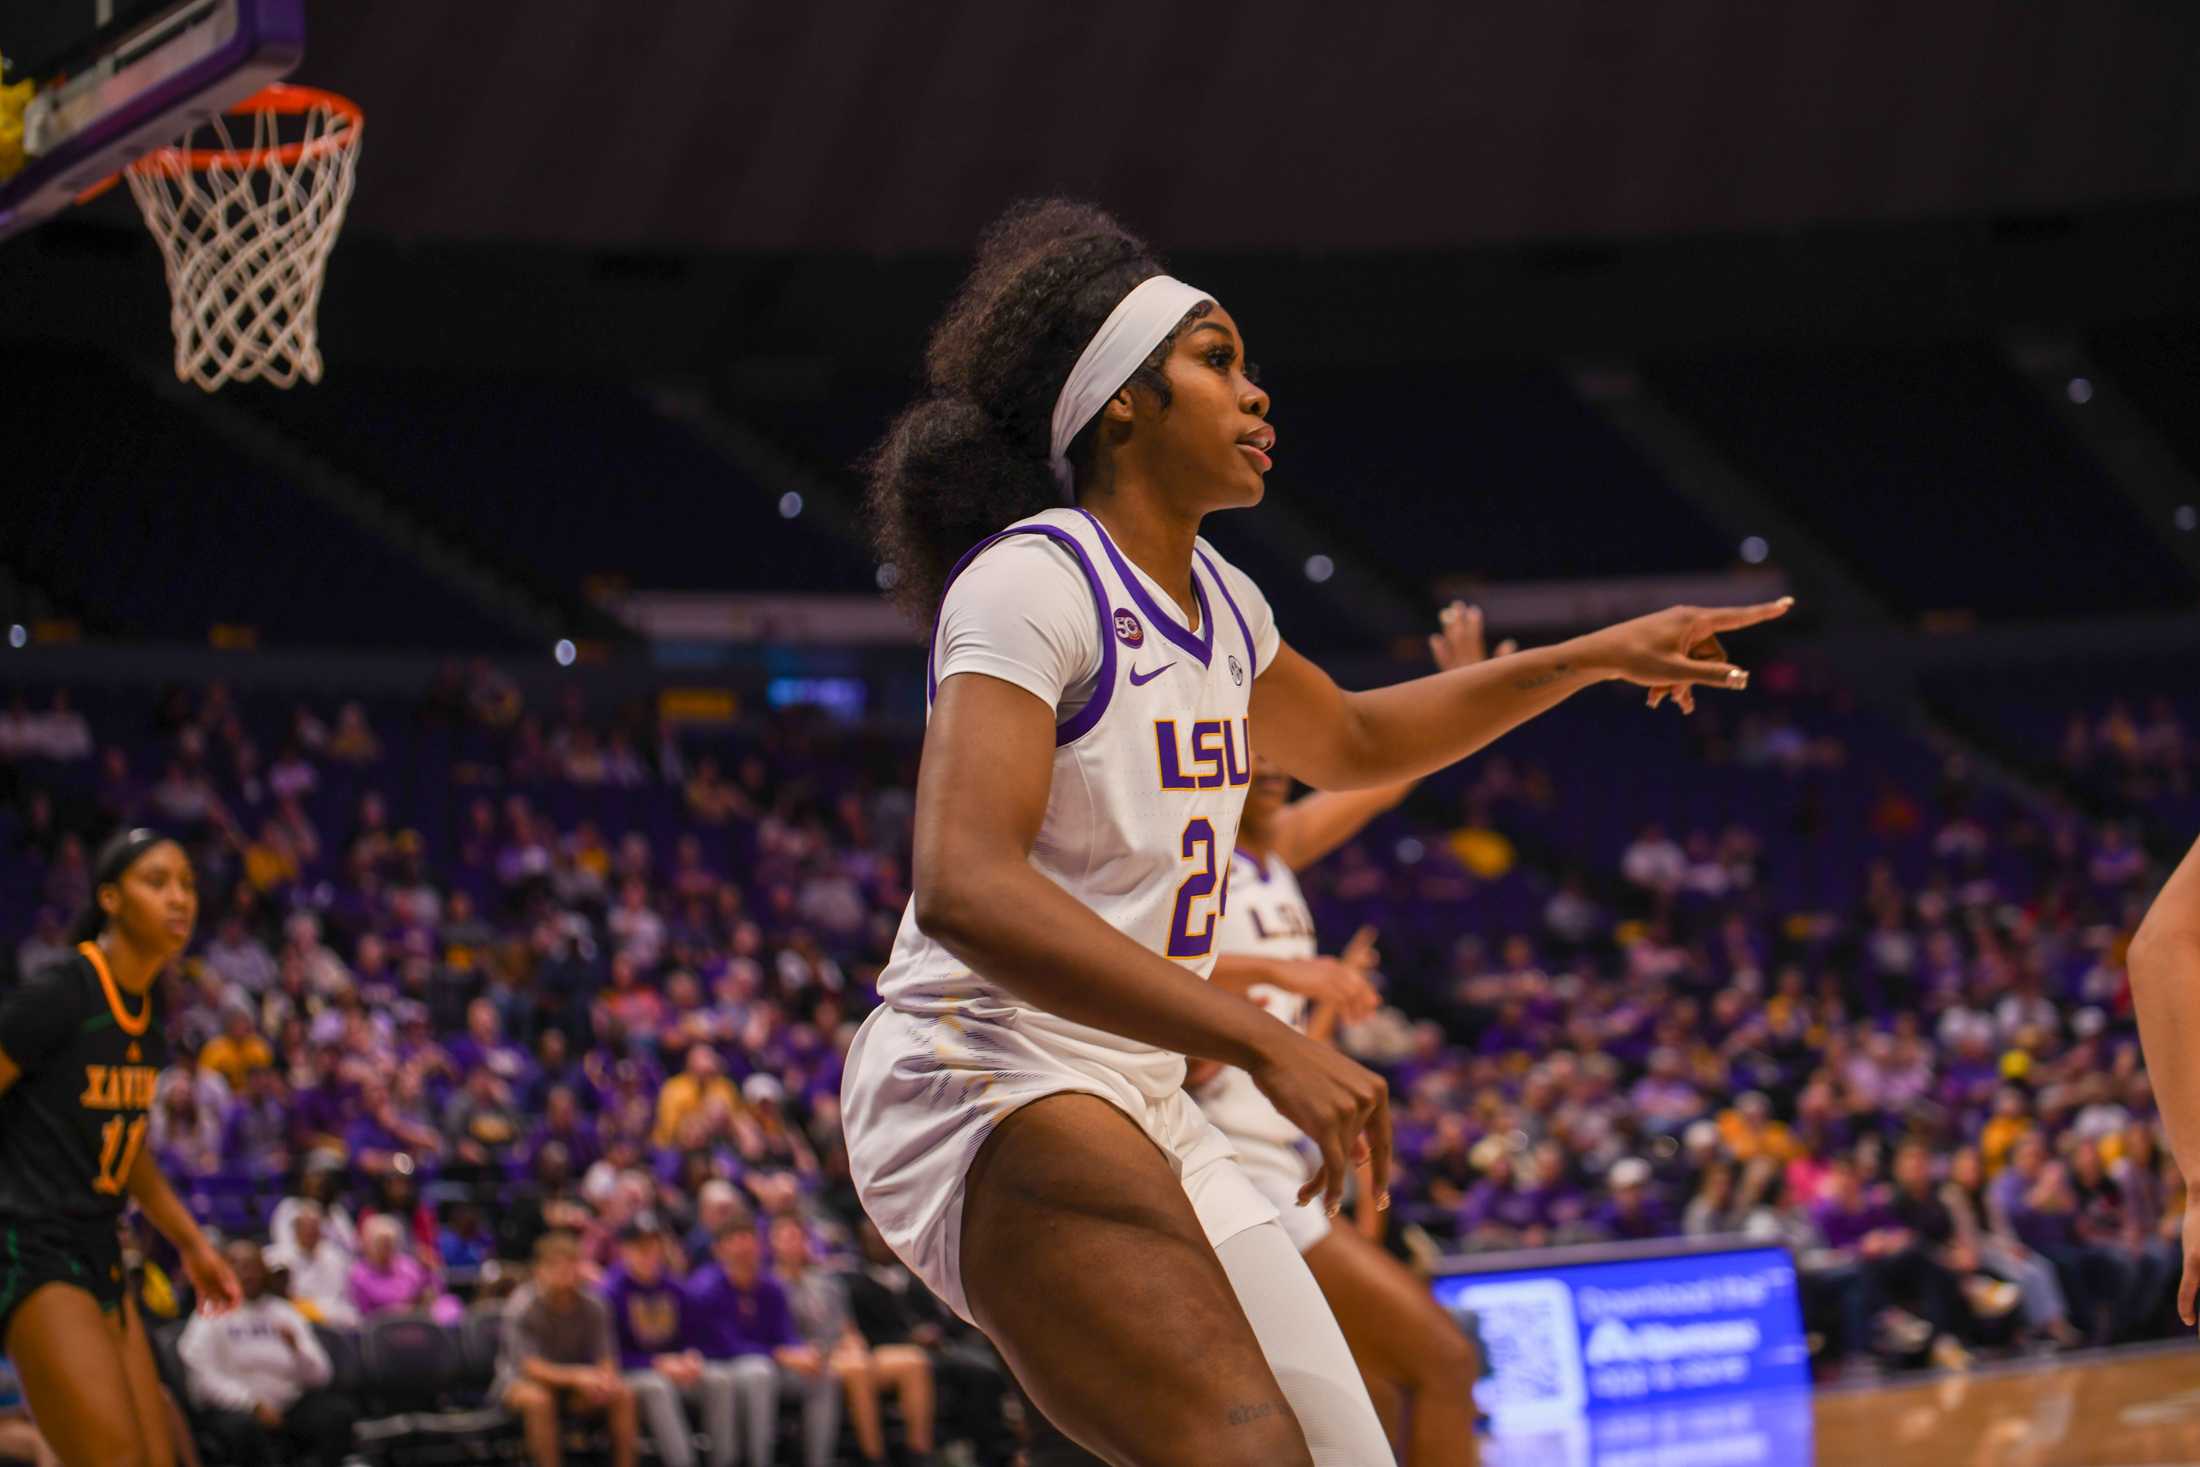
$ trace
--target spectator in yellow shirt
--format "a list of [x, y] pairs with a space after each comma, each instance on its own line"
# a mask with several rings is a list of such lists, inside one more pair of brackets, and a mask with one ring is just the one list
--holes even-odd
[[738, 1093], [723, 1072], [717, 1051], [708, 1044], [697, 1043], [689, 1047], [685, 1069], [666, 1081], [660, 1092], [653, 1135], [654, 1143], [661, 1147], [673, 1145], [683, 1122], [692, 1114], [714, 1105], [729, 1117], [738, 1106]]
[[1737, 1097], [1735, 1105], [1718, 1116], [1716, 1124], [1728, 1153], [1738, 1161], [1747, 1162], [1762, 1156], [1780, 1163], [1795, 1157], [1799, 1149], [1791, 1132], [1785, 1124], [1773, 1118], [1769, 1099], [1759, 1091], [1748, 1091]]
[[2017, 1141], [2033, 1129], [2027, 1098], [2022, 1090], [2014, 1086], [2004, 1086], [1997, 1092], [1994, 1114], [1981, 1130], [1978, 1147], [1985, 1174], [1991, 1178], [2000, 1172]]
[[242, 1006], [232, 1005], [225, 1009], [223, 1031], [205, 1045], [200, 1054], [200, 1065], [221, 1075], [233, 1093], [241, 1093], [250, 1072], [273, 1066], [273, 1053], [267, 1042], [255, 1029], [250, 1011]]

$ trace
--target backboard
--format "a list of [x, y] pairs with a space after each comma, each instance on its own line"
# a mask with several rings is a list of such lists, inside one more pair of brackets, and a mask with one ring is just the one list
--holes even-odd
[[287, 75], [304, 55], [304, 0], [49, 0], [37, 5], [0, 7], [0, 54], [7, 62], [3, 80], [12, 88], [32, 84], [27, 103], [18, 89], [10, 93], [20, 104], [22, 164], [0, 183], [0, 239], [51, 216], [149, 150], [169, 144], [209, 118]]

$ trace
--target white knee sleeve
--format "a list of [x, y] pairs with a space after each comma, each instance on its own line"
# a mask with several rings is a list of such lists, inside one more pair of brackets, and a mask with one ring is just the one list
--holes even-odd
[[1234, 1291], [1303, 1430], [1316, 1467], [1394, 1467], [1395, 1459], [1343, 1334], [1310, 1271], [1280, 1224], [1271, 1221], [1236, 1234], [1216, 1249]]

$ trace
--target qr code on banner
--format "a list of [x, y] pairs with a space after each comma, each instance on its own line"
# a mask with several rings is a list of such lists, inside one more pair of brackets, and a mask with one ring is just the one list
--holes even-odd
[[1491, 1374], [1474, 1389], [1479, 1406], [1493, 1417], [1566, 1417], [1582, 1411], [1586, 1401], [1579, 1337], [1570, 1288], [1554, 1279], [1525, 1279], [1470, 1285], [1455, 1295], [1455, 1307], [1473, 1312]]

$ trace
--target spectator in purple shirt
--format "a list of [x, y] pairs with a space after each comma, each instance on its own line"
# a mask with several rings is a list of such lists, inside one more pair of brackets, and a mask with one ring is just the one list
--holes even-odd
[[525, 1049], [504, 1039], [502, 1033], [502, 1023], [495, 1004], [486, 998], [477, 998], [468, 1005], [466, 1033], [448, 1046], [451, 1059], [459, 1074], [464, 1075], [476, 1069], [485, 1069], [522, 1094], [533, 1070], [533, 1062]]
[[341, 1132], [345, 1150], [360, 1170], [375, 1175], [388, 1171], [401, 1153], [433, 1158], [441, 1154], [443, 1143], [441, 1135], [424, 1120], [408, 1116], [400, 1109], [388, 1088], [377, 1076], [360, 1087], [359, 1112]]
[[322, 1146], [339, 1147], [358, 1107], [355, 1089], [343, 1078], [340, 1068], [340, 1049], [333, 1045], [322, 1045], [315, 1053], [312, 1081], [294, 1091], [292, 1126], [295, 1150], [310, 1151]]
[[364, 1319], [382, 1313], [417, 1311], [434, 1313], [444, 1322], [454, 1322], [460, 1310], [455, 1300], [443, 1294], [438, 1279], [420, 1260], [402, 1248], [404, 1228], [397, 1218], [386, 1213], [369, 1218], [361, 1227], [362, 1255], [352, 1268], [349, 1287], [352, 1302]]
[[2134, 1283], [2135, 1266], [2130, 1259], [2109, 1248], [2086, 1240], [2080, 1230], [2080, 1202], [2066, 1166], [2058, 1160], [2041, 1164], [2011, 1214], [2016, 1234], [2023, 1244], [2052, 1262], [2062, 1283], [2073, 1322], [2088, 1332], [2096, 1345], [2109, 1343], [2118, 1325], [2120, 1312]]
[[[822, 1354], [801, 1336], [782, 1287], [762, 1272], [762, 1241], [753, 1225], [733, 1222], [720, 1230], [712, 1241], [713, 1262], [695, 1271], [685, 1288], [691, 1311], [703, 1324], [702, 1352], [708, 1360], [728, 1361], [764, 1354], [775, 1363], [780, 1390], [803, 1400], [805, 1467], [828, 1467], [839, 1428], [840, 1386]], [[752, 1413], [747, 1423], [751, 1467], [762, 1467], [770, 1461], [771, 1416]]]
[[752, 1354], [729, 1360], [706, 1361], [699, 1346], [701, 1323], [676, 1278], [668, 1271], [666, 1239], [651, 1223], [639, 1220], [627, 1224], [618, 1235], [618, 1264], [607, 1274], [602, 1291], [612, 1314], [622, 1372], [666, 1467], [692, 1467], [694, 1456], [685, 1403], [700, 1403], [713, 1467], [733, 1467], [740, 1440], [740, 1416], [772, 1422], [776, 1414], [777, 1367], [766, 1355]]
[[543, 1148], [552, 1143], [561, 1145], [574, 1172], [585, 1172], [601, 1155], [595, 1124], [580, 1111], [575, 1092], [567, 1086], [560, 1085], [548, 1091], [543, 1103], [543, 1121], [530, 1135], [525, 1146], [523, 1163], [530, 1171]]
[[288, 1173], [292, 1108], [281, 1071], [272, 1067], [255, 1070], [247, 1078], [244, 1091], [223, 1119], [221, 1152], [225, 1169], [237, 1175], [278, 1176]]
[[1835, 1158], [1828, 1169], [1823, 1196], [1813, 1210], [1813, 1220], [1830, 1248], [1866, 1254], [1890, 1252], [1904, 1241], [1889, 1235], [1902, 1233], [1882, 1199], [1865, 1190], [1854, 1162], [1846, 1157]]
[[1637, 1157], [1626, 1157], [1613, 1164], [1608, 1175], [1611, 1197], [1597, 1212], [1594, 1219], [1595, 1227], [1611, 1239], [1636, 1240], [1665, 1236], [1676, 1230], [1663, 1202], [1651, 1190], [1652, 1170], [1649, 1163]]

